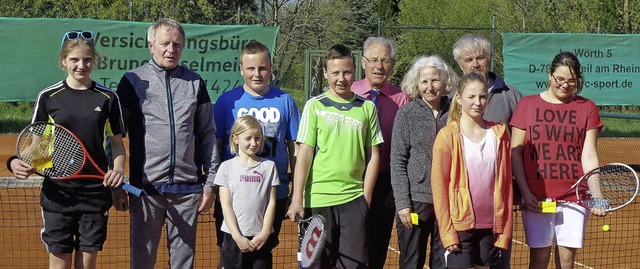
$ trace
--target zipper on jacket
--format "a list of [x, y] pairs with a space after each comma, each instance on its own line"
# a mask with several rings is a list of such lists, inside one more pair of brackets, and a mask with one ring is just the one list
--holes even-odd
[[169, 176], [168, 180], [170, 185], [174, 183], [175, 163], [175, 126], [173, 110], [171, 88], [171, 81], [170, 70], [165, 70], [166, 74], [165, 76], [165, 80], [167, 95], [167, 103], [169, 119], [170, 127], [170, 159]]

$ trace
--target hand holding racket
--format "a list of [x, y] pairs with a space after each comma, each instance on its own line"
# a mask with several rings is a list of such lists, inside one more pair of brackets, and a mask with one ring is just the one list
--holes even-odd
[[[23, 129], [18, 138], [16, 146], [17, 155], [19, 159], [29, 164], [34, 170], [36, 174], [58, 180], [67, 180], [77, 178], [91, 178], [103, 180], [108, 180], [108, 183], [121, 180], [122, 175], [114, 171], [110, 171], [106, 173], [99, 167], [88, 153], [85, 147], [78, 137], [66, 128], [59, 125], [45, 122], [35, 122]], [[125, 183], [121, 187], [135, 196], [140, 196], [142, 190]], [[88, 161], [100, 175], [90, 174], [83, 174], [82, 169]]]
[[16, 158], [12, 160], [11, 160], [10, 164], [11, 168], [11, 171], [17, 179], [24, 180], [28, 178], [31, 174], [35, 173], [35, 169], [28, 163], [19, 159], [20, 158]]
[[297, 257], [300, 268], [308, 268], [318, 261], [323, 251], [326, 240], [327, 232], [326, 234], [325, 225], [326, 221], [324, 217], [318, 214], [317, 214], [307, 219], [303, 219], [300, 215], [296, 215], [296, 222], [298, 223], [299, 241], [299, 247]]
[[[552, 202], [564, 202], [575, 203], [579, 205], [592, 210], [594, 214], [602, 216], [609, 212], [620, 209], [628, 205], [634, 201], [638, 193], [639, 187], [639, 180], [636, 171], [627, 165], [619, 163], [610, 163], [596, 168], [583, 175], [571, 188], [559, 195], [551, 199]], [[561, 198], [574, 191], [576, 196], [576, 202], [562, 200]]]

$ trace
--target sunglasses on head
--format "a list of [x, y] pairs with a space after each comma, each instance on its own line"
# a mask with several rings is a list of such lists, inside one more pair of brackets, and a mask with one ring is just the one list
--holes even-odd
[[70, 40], [72, 41], [81, 38], [85, 40], [93, 40], [94, 36], [93, 32], [90, 31], [76, 30], [65, 32], [62, 39], [62, 46], [66, 40]]

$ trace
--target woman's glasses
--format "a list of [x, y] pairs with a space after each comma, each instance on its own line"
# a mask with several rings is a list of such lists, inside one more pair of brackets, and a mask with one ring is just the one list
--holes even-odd
[[89, 31], [78, 30], [75, 30], [64, 33], [62, 40], [61, 45], [62, 46], [66, 40], [70, 40], [72, 41], [81, 38], [85, 40], [93, 40], [94, 36], [93, 32]]
[[553, 80], [554, 78], [555, 83], [559, 85], [559, 86], [563, 86], [563, 85], [567, 84], [567, 85], [572, 87], [576, 85], [576, 80], [574, 79], [567, 80], [564, 78], [557, 79], [553, 73], [552, 75]]

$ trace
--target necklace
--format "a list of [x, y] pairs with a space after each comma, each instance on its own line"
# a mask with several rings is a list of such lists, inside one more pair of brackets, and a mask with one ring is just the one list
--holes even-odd
[[552, 107], [553, 110], [556, 110], [555, 104], [559, 104], [563, 103], [559, 100], [556, 101], [560, 103], [557, 103], [552, 99], [549, 93], [549, 90], [545, 91], [545, 94], [547, 98], [548, 103], [550, 103]]
[[546, 93], [545, 94], [547, 98], [547, 101], [553, 105], [555, 103], [553, 99], [551, 97], [549, 93], [549, 90], [548, 90], [544, 92]]

